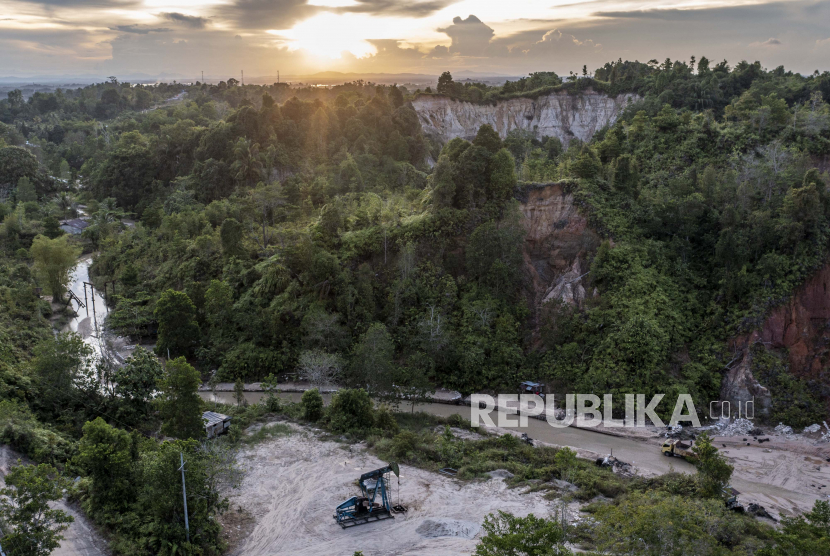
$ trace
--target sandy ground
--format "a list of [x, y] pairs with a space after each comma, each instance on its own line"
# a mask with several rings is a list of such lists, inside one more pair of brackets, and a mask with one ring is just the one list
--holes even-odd
[[232, 508], [243, 507], [255, 521], [251, 533], [229, 552], [234, 555], [351, 555], [360, 549], [365, 555], [424, 555], [431, 556], [468, 554], [474, 551], [481, 524], [486, 515], [499, 509], [519, 515], [548, 515], [556, 509], [556, 502], [545, 500], [540, 493], [522, 494], [522, 489], [508, 489], [501, 478], [463, 484], [453, 479], [408, 466], [401, 466], [400, 491], [396, 480], [392, 481], [392, 501], [407, 506], [409, 511], [392, 519], [342, 530], [333, 519], [335, 507], [359, 491], [355, 482], [362, 473], [381, 467], [387, 464], [368, 454], [361, 445], [348, 446], [334, 442], [317, 440], [312, 430], [297, 427], [294, 434], [265, 442], [241, 454], [240, 459], [247, 472], [241, 488], [229, 492]]
[[[52, 552], [52, 556], [104, 556], [109, 554], [106, 542], [95, 530], [82, 513], [68, 504], [64, 500], [53, 504], [54, 508], [63, 510], [73, 516], [75, 520], [63, 534], [64, 538], [61, 542], [61, 546]], [[0, 446], [0, 486], [4, 486], [4, 477], [21, 456], [6, 446]]]
[[[737, 498], [744, 503], [755, 501], [764, 506], [775, 516], [796, 514], [810, 509], [817, 499], [830, 500], [830, 462], [826, 462], [830, 445], [815, 446], [806, 441], [789, 441], [775, 437], [769, 442], [759, 444], [750, 437], [713, 437], [713, 442], [735, 468], [732, 485], [743, 494]], [[747, 438], [748, 442], [741, 439]]]

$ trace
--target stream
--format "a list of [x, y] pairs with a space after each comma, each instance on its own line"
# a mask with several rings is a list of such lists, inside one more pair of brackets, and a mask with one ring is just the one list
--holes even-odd
[[71, 306], [76, 312], [75, 316], [70, 319], [61, 331], [77, 333], [93, 350], [96, 356], [107, 359], [116, 364], [123, 364], [124, 360], [135, 346], [129, 344], [128, 339], [107, 333], [104, 326], [108, 311], [103, 293], [96, 289], [84, 283], [90, 283], [89, 270], [93, 260], [92, 255], [88, 254], [80, 257], [77, 265], [71, 274], [69, 288], [87, 307], [79, 307], [75, 301], [71, 301]]

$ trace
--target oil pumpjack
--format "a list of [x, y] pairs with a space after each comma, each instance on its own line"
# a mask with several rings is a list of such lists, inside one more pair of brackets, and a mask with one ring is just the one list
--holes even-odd
[[346, 528], [384, 519], [394, 519], [393, 512], [407, 511], [401, 506], [392, 506], [389, 496], [388, 481], [387, 474], [392, 473], [399, 477], [399, 467], [397, 463], [393, 462], [387, 466], [362, 474], [358, 482], [361, 492], [361, 496], [354, 496], [337, 506], [336, 511], [333, 517], [342, 528]]

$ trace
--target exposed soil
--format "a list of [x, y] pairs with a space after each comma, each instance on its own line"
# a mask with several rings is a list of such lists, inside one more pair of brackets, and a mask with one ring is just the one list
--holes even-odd
[[359, 492], [355, 482], [362, 473], [381, 467], [387, 464], [367, 453], [363, 445], [346, 445], [318, 439], [314, 430], [295, 426], [296, 433], [260, 444], [240, 454], [240, 461], [248, 472], [240, 488], [228, 493], [233, 507], [243, 506], [256, 521], [251, 535], [229, 553], [236, 555], [352, 555], [358, 550], [367, 555], [455, 555], [473, 552], [485, 516], [500, 509], [519, 515], [548, 515], [555, 510], [555, 502], [544, 499], [541, 493], [522, 494], [522, 489], [508, 489], [502, 479], [462, 483], [454, 479], [408, 466], [401, 466], [400, 487], [393, 475], [391, 501], [407, 506], [408, 513], [396, 515], [394, 520], [385, 520], [342, 530], [333, 518], [336, 506]]

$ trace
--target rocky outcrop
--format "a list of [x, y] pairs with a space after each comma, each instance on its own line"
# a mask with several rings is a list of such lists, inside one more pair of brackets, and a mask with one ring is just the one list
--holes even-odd
[[548, 183], [544, 184], [525, 184], [525, 194], [521, 200], [522, 224], [526, 232], [526, 237], [523, 252], [526, 273], [530, 287], [528, 293], [534, 324], [538, 326], [545, 304], [555, 301], [580, 307], [586, 296], [593, 294], [586, 292], [584, 281], [588, 270], [589, 258], [596, 250], [601, 241], [597, 233], [590, 229], [586, 220], [578, 211], [572, 194], [568, 192], [566, 183]]
[[721, 398], [730, 401], [745, 400], [755, 395], [769, 398], [769, 392], [756, 381], [750, 370], [752, 345], [759, 343], [770, 349], [786, 349], [790, 373], [800, 378], [813, 381], [817, 384], [827, 384], [826, 391], [816, 391], [830, 406], [830, 375], [827, 371], [830, 360], [830, 293], [827, 288], [830, 283], [830, 263], [826, 263], [823, 267], [796, 290], [788, 302], [776, 308], [769, 314], [761, 328], [749, 334], [734, 338], [729, 344], [740, 359], [728, 371], [722, 384]]
[[[770, 391], [756, 380], [752, 372], [752, 359], [751, 342], [739, 349], [735, 359], [727, 369], [721, 384], [720, 400], [731, 402], [730, 415], [735, 417], [739, 407], [743, 408], [747, 402], [753, 402], [754, 411], [748, 417], [764, 417], [768, 415], [771, 404], [771, 398]], [[720, 415], [721, 407], [713, 411], [715, 416]]]
[[457, 137], [472, 140], [482, 124], [490, 124], [504, 139], [511, 130], [520, 129], [532, 132], [539, 138], [546, 136], [559, 138], [565, 145], [574, 137], [586, 142], [600, 129], [614, 122], [621, 111], [628, 103], [639, 99], [637, 95], [627, 94], [612, 97], [589, 90], [573, 96], [564, 91], [534, 98], [516, 98], [491, 104], [474, 104], [441, 96], [423, 95], [412, 101], [424, 132], [444, 142]]

